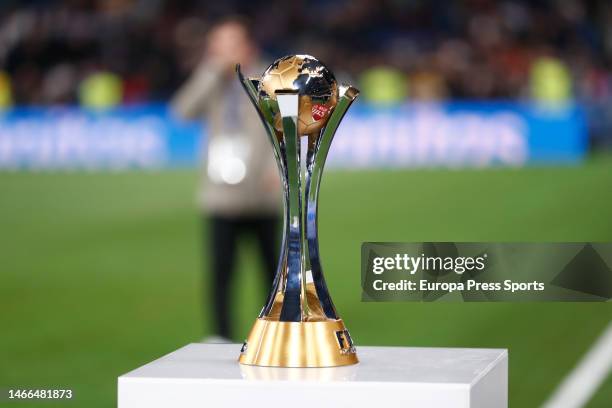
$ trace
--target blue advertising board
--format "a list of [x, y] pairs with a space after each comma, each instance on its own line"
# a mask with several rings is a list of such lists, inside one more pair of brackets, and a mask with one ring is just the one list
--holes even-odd
[[[352, 108], [343, 121], [330, 151], [328, 166], [346, 168], [415, 167], [445, 166], [452, 167], [519, 166], [529, 164], [567, 164], [581, 162], [587, 151], [587, 132], [583, 113], [578, 105], [545, 109], [525, 104], [484, 102], [480, 103], [453, 103], [430, 105], [409, 104], [393, 108], [377, 109], [358, 104]], [[196, 166], [206, 144], [205, 127], [199, 123], [186, 123], [175, 119], [164, 104], [120, 108], [102, 113], [75, 108], [18, 108], [0, 114], [0, 169], [60, 169], [64, 168], [107, 169], [154, 168]]]
[[197, 161], [200, 143], [200, 124], [177, 121], [164, 105], [149, 106], [127, 107], [109, 111], [99, 112], [67, 107], [47, 108], [24, 108], [7, 111], [0, 116], [0, 168], [58, 169], [63, 168], [105, 169], [156, 168], [171, 166], [193, 166]]

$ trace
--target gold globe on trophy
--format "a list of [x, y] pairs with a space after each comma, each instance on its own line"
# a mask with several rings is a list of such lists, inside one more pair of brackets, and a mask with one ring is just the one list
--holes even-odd
[[[259, 84], [259, 100], [269, 98], [276, 101], [276, 90], [299, 90], [298, 135], [310, 135], [319, 132], [326, 123], [337, 103], [338, 93], [338, 85], [333, 75], [326, 67], [310, 56], [299, 55], [286, 57], [275, 62], [265, 71]], [[277, 131], [282, 132], [281, 115], [277, 109], [274, 113], [274, 127]]]
[[[241, 349], [239, 363], [251, 365], [285, 367], [323, 367], [349, 365], [358, 362], [352, 339], [343, 322], [339, 317], [333, 304], [324, 278], [319, 256], [317, 224], [318, 193], [324, 164], [333, 138], [342, 118], [358, 94], [358, 90], [350, 86], [339, 86], [332, 72], [314, 57], [307, 55], [292, 55], [277, 60], [265, 71], [261, 79], [244, 77], [237, 66], [238, 76], [260, 116], [269, 136], [284, 188], [284, 219], [283, 240], [278, 268], [270, 295]], [[309, 138], [304, 148], [301, 144], [301, 136]]]

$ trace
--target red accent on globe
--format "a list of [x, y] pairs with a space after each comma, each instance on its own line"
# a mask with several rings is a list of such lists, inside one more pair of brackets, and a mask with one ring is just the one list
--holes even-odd
[[313, 119], [317, 121], [320, 120], [326, 116], [330, 109], [330, 108], [323, 105], [318, 104], [314, 104], [312, 107], [312, 115]]

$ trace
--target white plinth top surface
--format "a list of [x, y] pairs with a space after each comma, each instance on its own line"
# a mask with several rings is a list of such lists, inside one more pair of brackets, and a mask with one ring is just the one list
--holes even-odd
[[236, 344], [190, 344], [161, 358], [119, 377], [119, 408], [172, 406], [181, 407], [233, 406], [298, 408], [315, 406], [322, 407], [368, 407], [387, 402], [395, 406], [408, 403], [412, 407], [451, 407], [462, 408], [485, 407], [490, 408], [507, 407], [507, 350], [499, 349], [408, 348], [404, 347], [357, 347], [360, 364], [334, 368], [281, 368], [246, 366], [237, 363], [240, 346]]

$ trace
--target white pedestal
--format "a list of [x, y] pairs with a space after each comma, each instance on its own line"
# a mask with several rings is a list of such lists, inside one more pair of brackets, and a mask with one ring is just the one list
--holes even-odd
[[118, 408], [188, 408], [227, 407], [302, 408], [353, 407], [502, 408], [507, 408], [508, 356], [506, 349], [495, 349], [406, 348], [402, 347], [357, 347], [360, 364], [335, 368], [279, 368], [244, 366], [237, 363], [240, 345], [226, 344], [190, 344], [172, 353], [119, 377], [118, 382]]

